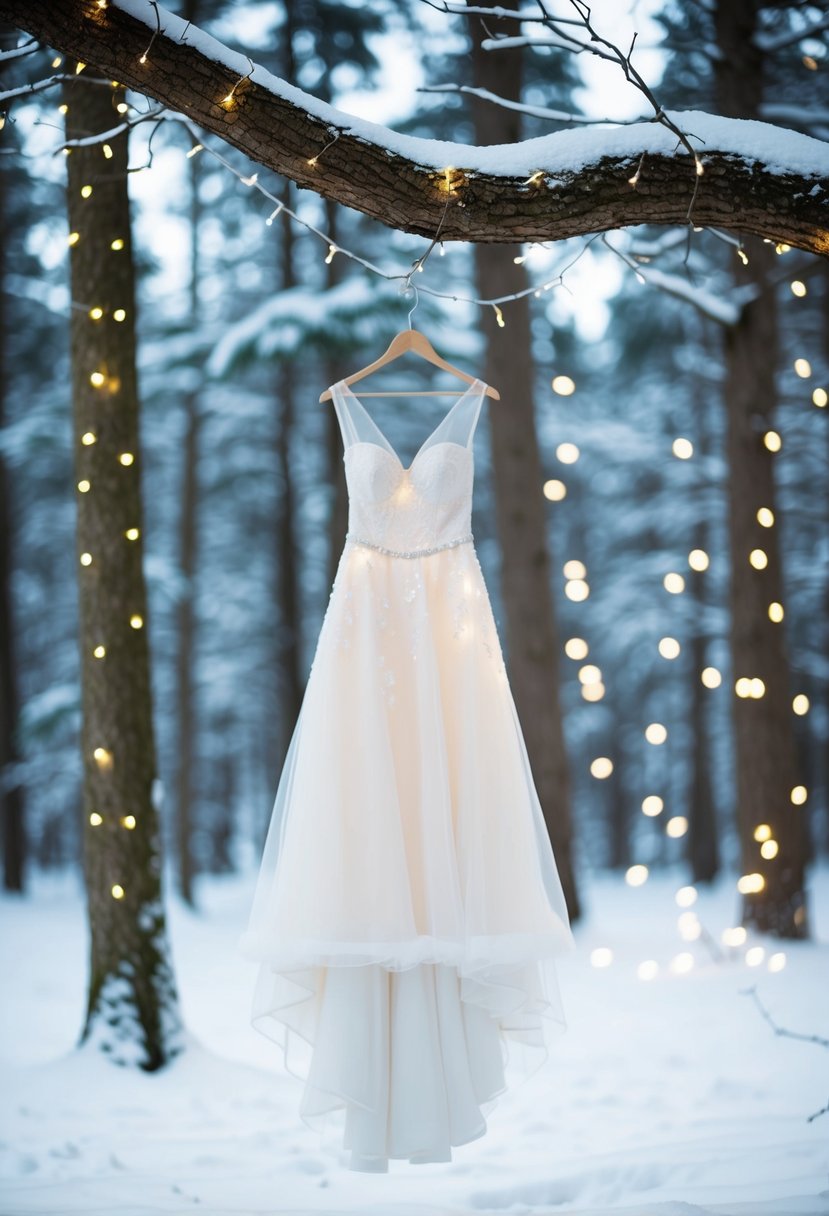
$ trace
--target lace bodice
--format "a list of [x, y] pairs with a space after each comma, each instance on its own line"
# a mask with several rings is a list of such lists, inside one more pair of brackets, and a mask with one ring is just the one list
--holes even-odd
[[472, 442], [486, 388], [483, 382], [476, 379], [454, 404], [416, 454], [410, 466], [405, 467], [393, 447], [343, 380], [332, 386], [331, 391], [344, 442], [344, 459], [349, 501], [348, 538], [400, 556], [414, 556], [471, 540], [471, 517], [474, 470]]

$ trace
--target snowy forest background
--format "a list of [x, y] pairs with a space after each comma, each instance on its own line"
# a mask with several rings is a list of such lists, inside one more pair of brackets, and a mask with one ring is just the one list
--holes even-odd
[[[316, 403], [321, 389], [376, 357], [408, 316], [398, 288], [338, 255], [326, 263], [326, 242], [281, 217], [268, 227], [268, 202], [207, 155], [186, 156], [194, 141], [182, 127], [170, 124], [134, 128], [129, 159], [139, 280], [139, 345], [149, 626], [166, 851], [194, 900], [190, 875], [242, 871], [256, 860], [341, 547], [335, 528], [341, 449], [331, 407]], [[577, 870], [670, 862], [686, 857], [695, 800], [712, 799], [714, 869], [738, 865], [730, 707], [735, 682], [729, 659], [722, 338], [735, 298], [736, 244], [699, 232], [686, 267], [684, 232], [654, 228], [524, 250], [530, 280], [543, 284], [580, 255], [559, 285], [532, 299], [532, 356], [555, 600], [561, 641], [585, 639], [605, 692], [579, 682], [583, 662], [562, 657], [561, 693], [572, 782]], [[18, 684], [17, 759], [6, 769], [6, 787], [18, 784], [24, 807], [27, 867], [76, 867], [81, 851], [78, 654], [68, 355], [67, 247], [58, 99], [46, 92], [17, 103], [2, 135], [3, 456], [10, 512], [3, 555], [13, 611], [8, 620]], [[786, 638], [794, 716], [811, 856], [827, 851], [827, 442], [825, 399], [829, 352], [829, 283], [824, 260], [791, 249], [779, 256], [778, 454], [774, 463], [785, 594]], [[469, 66], [463, 25], [422, 6], [224, 4], [198, 0], [184, 14], [315, 95], [415, 134], [469, 139], [468, 98], [415, 88], [462, 79]], [[636, 9], [643, 60], [665, 106], [714, 109], [705, 6], [687, 3]], [[605, 64], [566, 62], [541, 52], [527, 58], [525, 102], [622, 120], [641, 111], [641, 100]], [[268, 189], [341, 246], [390, 268], [407, 268], [424, 244], [269, 175]], [[827, 133], [814, 107], [825, 68], [825, 39], [819, 35], [772, 56], [772, 95], [793, 127]], [[421, 295], [415, 319], [445, 357], [477, 375], [482, 362], [481, 308]], [[476, 442], [475, 536], [500, 628], [502, 618], [485, 409]], [[413, 410], [379, 399], [374, 414], [401, 451], [412, 452], [445, 407], [426, 399]], [[471, 246], [447, 244], [427, 265], [423, 284], [474, 298]], [[637, 280], [635, 250], [688, 286], [683, 299]], [[584, 562], [590, 595], [569, 599], [564, 566]], [[649, 722], [667, 726], [667, 742], [653, 747], [643, 735]], [[642, 814], [642, 800], [657, 790], [666, 806], [660, 815]], [[555, 121], [525, 118], [526, 137], [557, 129]], [[699, 548], [711, 557], [704, 574], [690, 570], [687, 555]], [[25, 60], [6, 68], [7, 87], [28, 78]], [[663, 577], [674, 571], [686, 579], [682, 594], [666, 592]], [[609, 779], [593, 776], [590, 765], [601, 756], [613, 761]], [[490, 409], [510, 410], [510, 383], [504, 383]], [[710, 666], [722, 674], [719, 687], [705, 688], [699, 674]], [[242, 175], [251, 171], [245, 159], [226, 147], [222, 153]], [[400, 366], [403, 384], [424, 374], [416, 361]], [[550, 391], [554, 376], [573, 380], [570, 396]], [[175, 828], [183, 800], [191, 828], [184, 838]], [[694, 445], [691, 459], [673, 454], [677, 438]]]
[[[165, 902], [157, 912], [150, 798], [106, 833], [85, 821], [79, 648], [77, 419], [73, 440], [70, 290], [62, 93], [26, 88], [63, 65], [47, 48], [2, 62], [1, 90], [18, 93], [0, 113], [0, 751], [3, 842], [0, 1164], [3, 1212], [177, 1211], [376, 1210], [393, 1213], [512, 1208], [670, 1216], [689, 1205], [702, 1216], [817, 1216], [828, 1210], [825, 987], [829, 926], [829, 435], [829, 275], [826, 258], [735, 232], [648, 226], [507, 251], [504, 283], [515, 290], [513, 251], [534, 291], [526, 349], [514, 305], [481, 306], [481, 246], [446, 242], [426, 262], [413, 321], [447, 360], [481, 377], [495, 342], [511, 353], [516, 377], [499, 376], [476, 431], [473, 530], [509, 668], [508, 623], [519, 616], [555, 633], [573, 836], [555, 849], [575, 882], [577, 955], [560, 961], [568, 1034], [533, 1082], [502, 1097], [487, 1134], [451, 1163], [400, 1171], [401, 1188], [336, 1168], [336, 1139], [321, 1146], [297, 1115], [299, 1091], [272, 1047], [248, 1026], [252, 974], [236, 953], [277, 783], [310, 666], [346, 528], [341, 435], [320, 391], [376, 358], [406, 323], [412, 301], [343, 250], [399, 276], [429, 245], [295, 186], [208, 134], [202, 150], [180, 122], [137, 122], [128, 135], [141, 414], [142, 531]], [[476, 84], [469, 25], [426, 4], [182, 0], [168, 7], [313, 96], [402, 133], [481, 145], [501, 121], [457, 87]], [[745, 116], [735, 44], [719, 45], [723, 13], [751, 14], [766, 76], [757, 118], [828, 140], [829, 21], [820, 5], [721, 0], [609, 1], [593, 8], [602, 31], [626, 48], [637, 29], [636, 62], [665, 108]], [[756, 544], [781, 557], [782, 589], [747, 642], [777, 674], [783, 633], [785, 688], [734, 666], [730, 591], [739, 583], [750, 603], [759, 566], [731, 563], [727, 422], [735, 394], [733, 346], [757, 272], [775, 284], [762, 309], [770, 342], [754, 341], [757, 435], [773, 458], [774, 511], [748, 519]], [[527, 486], [543, 505], [553, 604], [519, 613], [502, 571], [523, 566], [500, 535], [490, 419], [519, 413], [534, 398], [542, 476]], [[523, 103], [521, 139], [589, 123], [641, 119], [644, 101], [611, 63], [539, 49], [523, 53]], [[784, 859], [801, 860], [797, 825], [805, 825], [805, 917], [798, 874], [787, 887], [750, 803], [738, 813], [735, 720], [764, 694], [763, 743], [786, 761], [772, 797]], [[371, 412], [405, 461], [439, 421], [448, 399], [372, 399]], [[783, 910], [777, 935], [764, 933], [737, 881], [760, 855], [776, 882], [765, 909]], [[408, 357], [367, 384], [435, 387], [436, 372]], [[137, 978], [114, 1015], [99, 991], [129, 954]], [[252, 184], [252, 174], [302, 222], [288, 221]], [[0, 51], [26, 36], [0, 23]], [[729, 105], [723, 105], [723, 66], [735, 66]], [[133, 118], [147, 112], [147, 98], [127, 92]], [[112, 1043], [136, 1068], [113, 1068]], [[123, 708], [127, 681], [103, 708]], [[549, 799], [548, 825], [567, 818]]]

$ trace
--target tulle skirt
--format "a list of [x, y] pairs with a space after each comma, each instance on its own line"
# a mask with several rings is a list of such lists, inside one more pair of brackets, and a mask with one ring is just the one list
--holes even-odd
[[283, 1048], [285, 1068], [305, 1082], [299, 1113], [314, 1128], [338, 1111], [351, 1168], [384, 1171], [391, 1157], [420, 1162], [451, 1160], [451, 1148], [485, 1134], [487, 1114], [506, 1085], [528, 1077], [546, 1058], [548, 1033], [566, 1027], [553, 958], [574, 948], [564, 897], [537, 795], [480, 566], [472, 542], [413, 559], [391, 556], [350, 542], [342, 554], [299, 715], [280, 778], [249, 919], [238, 950], [259, 963], [251, 1022]]

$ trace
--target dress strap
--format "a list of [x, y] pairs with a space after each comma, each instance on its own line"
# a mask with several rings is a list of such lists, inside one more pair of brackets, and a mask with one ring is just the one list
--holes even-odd
[[343, 390], [342, 382], [330, 386], [331, 393], [345, 449], [356, 443], [367, 442], [380, 445], [394, 454], [393, 448], [383, 433], [356, 397], [351, 393]]
[[458, 399], [423, 446], [425, 448], [435, 443], [454, 442], [463, 447], [471, 446], [485, 396], [487, 385], [482, 381], [476, 379]]

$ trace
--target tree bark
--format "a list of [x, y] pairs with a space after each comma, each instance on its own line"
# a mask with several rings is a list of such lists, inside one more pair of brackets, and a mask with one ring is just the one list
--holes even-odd
[[[535, 424], [534, 379], [529, 302], [526, 296], [512, 304], [508, 328], [499, 328], [494, 310], [483, 310], [485, 356], [484, 379], [499, 388], [503, 399], [488, 411], [497, 521], [502, 559], [502, 596], [506, 615], [507, 653], [511, 688], [524, 734], [533, 775], [555, 856], [571, 921], [579, 919], [580, 907], [572, 858], [572, 831], [569, 770], [559, 698], [559, 642], [551, 584], [551, 570], [542, 488], [543, 478]], [[513, 261], [521, 247], [476, 245], [475, 260], [478, 290], [486, 298], [521, 290], [527, 286], [526, 272]], [[495, 60], [481, 48], [482, 30], [474, 26], [473, 69], [476, 86], [493, 89], [496, 80], [503, 95], [521, 98], [522, 51], [508, 51]], [[495, 110], [474, 98], [472, 106], [476, 140], [481, 144], [511, 142], [520, 136], [520, 116], [506, 108]]]
[[[17, 734], [19, 723], [19, 700], [16, 667], [15, 627], [11, 585], [14, 563], [12, 551], [13, 531], [10, 507], [10, 483], [5, 460], [0, 452], [0, 808], [2, 812], [3, 878], [4, 890], [12, 892], [22, 892], [24, 888], [24, 871], [26, 847], [23, 793], [21, 783], [13, 771], [20, 758]], [[5, 309], [6, 305], [6, 240], [8, 231], [4, 208], [6, 181], [4, 166], [0, 162], [0, 433], [5, 425], [5, 403], [7, 394]]]
[[[695, 186], [694, 223], [750, 233], [816, 252], [829, 253], [826, 207], [829, 188], [819, 170], [770, 171], [760, 148], [755, 156], [728, 150], [728, 125], [719, 120], [716, 133], [725, 132], [721, 149], [714, 145], [712, 132], [702, 148], [706, 172], [698, 179], [689, 155], [648, 151], [636, 190], [629, 185], [646, 147], [653, 147], [653, 122], [640, 123], [642, 138], [629, 153], [631, 129], [626, 130], [624, 152], [609, 153], [607, 131], [579, 130], [579, 151], [566, 156], [580, 167], [563, 171], [557, 167], [563, 137], [572, 147], [572, 131], [550, 136], [542, 149], [536, 140], [526, 150], [528, 161], [512, 174], [488, 171], [472, 148], [448, 178], [438, 142], [407, 140], [389, 131], [388, 141], [376, 142], [350, 131], [349, 118], [258, 70], [252, 81], [250, 60], [204, 38], [210, 54], [184, 41], [186, 22], [161, 10], [156, 33], [155, 6], [149, 8], [147, 25], [112, 4], [102, 8], [93, 0], [0, 0], [0, 16], [48, 44], [95, 66], [98, 71], [158, 101], [245, 152], [257, 163], [396, 229], [432, 237], [440, 224], [442, 239], [497, 243], [555, 240], [637, 224], [686, 224]], [[495, 92], [499, 93], [505, 52], [488, 53]], [[529, 181], [540, 157], [555, 167], [543, 181]], [[815, 139], [815, 161], [826, 147]], [[504, 157], [516, 163], [513, 148]]]
[[[91, 941], [88, 1005], [81, 1037], [118, 1063], [154, 1071], [180, 1051], [177, 995], [168, 951], [161, 891], [160, 839], [152, 792], [155, 775], [145, 588], [142, 566], [139, 411], [135, 358], [135, 297], [127, 184], [127, 136], [122, 134], [101, 144], [75, 149], [67, 159], [71, 266], [71, 361], [75, 466], [78, 486], [76, 527], [79, 585], [82, 720], [84, 859]], [[77, 77], [64, 86], [67, 137], [82, 138], [110, 129], [124, 91]]]
[[[179, 892], [183, 900], [193, 908], [195, 902], [193, 886], [195, 868], [192, 833], [193, 779], [197, 732], [195, 698], [195, 660], [197, 625], [196, 602], [196, 579], [199, 556], [198, 510], [200, 497], [199, 474], [201, 424], [200, 394], [197, 389], [185, 393], [183, 401], [185, 419], [181, 474], [181, 497], [178, 533], [179, 551], [179, 568], [182, 590], [176, 609], [176, 702], [177, 738], [175, 791]], [[196, 156], [189, 161], [190, 210], [190, 315], [193, 332], [198, 330], [200, 312], [199, 286], [200, 282], [199, 254], [201, 205], [199, 198], [200, 167]]]
[[[778, 322], [772, 251], [759, 242], [747, 243], [748, 265], [738, 265], [734, 275], [738, 284], [752, 283], [759, 293], [742, 311], [736, 324], [725, 329], [725, 398], [728, 417], [726, 438], [729, 500], [731, 648], [734, 679], [761, 679], [765, 690], [760, 697], [732, 695], [737, 787], [737, 812], [743, 875], [760, 875], [761, 889], [743, 894], [742, 923], [783, 938], [801, 938], [809, 935], [805, 885], [805, 831], [803, 807], [793, 804], [792, 791], [798, 783], [789, 669], [784, 644], [784, 625], [769, 618], [769, 604], [784, 604], [777, 527], [761, 527], [756, 514], [761, 507], [775, 511], [773, 455], [764, 442], [777, 405]], [[715, 16], [719, 56], [715, 63], [718, 102], [723, 112], [738, 118], [752, 118], [759, 112], [763, 84], [762, 54], [756, 46], [758, 0], [719, 0]], [[757, 569], [749, 560], [754, 549], [766, 554], [766, 565]], [[773, 857], [762, 856], [766, 833], [778, 847]]]

